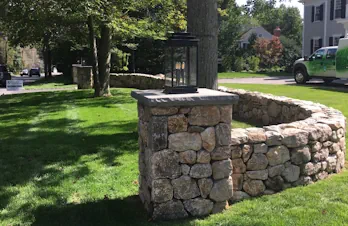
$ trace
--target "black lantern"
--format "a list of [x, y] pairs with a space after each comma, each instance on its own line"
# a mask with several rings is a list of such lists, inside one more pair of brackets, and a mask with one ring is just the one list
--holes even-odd
[[166, 56], [165, 77], [165, 88], [164, 92], [168, 94], [193, 93], [197, 92], [198, 72], [198, 44], [199, 40], [197, 39], [189, 33], [173, 33], [171, 37], [167, 40]]

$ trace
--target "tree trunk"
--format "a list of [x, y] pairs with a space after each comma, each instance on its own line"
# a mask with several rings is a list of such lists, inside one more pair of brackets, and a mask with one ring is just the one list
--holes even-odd
[[190, 32], [197, 37], [200, 41], [198, 47], [199, 54], [198, 65], [199, 70], [198, 81], [198, 86], [200, 87], [212, 89], [217, 89], [218, 56], [218, 23], [217, 0], [187, 0], [188, 20], [188, 32]]
[[99, 96], [100, 92], [99, 70], [98, 67], [98, 52], [96, 39], [94, 30], [94, 26], [93, 17], [89, 15], [88, 19], [89, 39], [89, 41], [91, 53], [92, 71], [93, 74], [94, 88], [95, 91], [94, 96]]
[[107, 26], [107, 24], [102, 24], [101, 27], [101, 38], [98, 47], [98, 58], [99, 62], [98, 63], [99, 69], [100, 91], [98, 96], [109, 96], [110, 94], [109, 86], [110, 76], [110, 70], [111, 48], [111, 31], [110, 27]]
[[49, 45], [48, 44], [47, 51], [47, 63], [48, 77], [52, 77], [52, 56], [51, 52], [52, 53]]
[[47, 54], [46, 47], [44, 44], [43, 50], [43, 54], [44, 66], [44, 70], [45, 78], [49, 77], [48, 76], [48, 72], [47, 61], [48, 63]]
[[44, 63], [44, 68], [45, 78], [51, 77], [51, 76], [49, 68], [51, 64], [50, 61], [51, 61], [50, 56], [49, 40], [48, 35], [45, 35], [43, 43], [43, 47]]

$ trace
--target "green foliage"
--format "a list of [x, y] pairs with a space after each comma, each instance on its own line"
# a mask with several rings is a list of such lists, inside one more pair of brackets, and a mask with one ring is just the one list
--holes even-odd
[[298, 8], [294, 7], [287, 7], [283, 4], [279, 7], [275, 7], [276, 1], [274, 0], [269, 1], [267, 0], [248, 0], [246, 7], [248, 14], [257, 20], [266, 30], [272, 34], [274, 29], [278, 26], [282, 29], [281, 34], [295, 41], [297, 45], [301, 45], [302, 39], [302, 19]]
[[246, 63], [244, 59], [245, 58], [239, 57], [237, 57], [234, 64], [234, 71], [239, 72], [240, 72], [245, 69]]
[[247, 58], [246, 61], [249, 68], [249, 70], [256, 72], [259, 70], [260, 58], [259, 58], [255, 56], [251, 56]]
[[[164, 51], [165, 47], [165, 43], [163, 41], [159, 40], [148, 39], [142, 38], [144, 39], [138, 39], [136, 40], [137, 44], [138, 44], [137, 49], [134, 54], [135, 54], [134, 58], [135, 62], [135, 71], [143, 73], [151, 74], [155, 75], [163, 72], [165, 58]], [[133, 67], [133, 61], [131, 56], [131, 58], [129, 68], [130, 69], [134, 68]]]
[[298, 59], [301, 58], [301, 46], [298, 46], [296, 42], [296, 41], [290, 39], [284, 36], [282, 36], [281, 35], [280, 40], [283, 46], [283, 50], [279, 63], [279, 65], [285, 69], [285, 71], [290, 72], [292, 72], [294, 62]]
[[336, 54], [336, 66], [337, 72], [346, 73], [347, 73], [348, 59], [348, 49], [347, 47], [345, 48], [339, 49]]
[[4, 38], [0, 36], [0, 64], [6, 64], [9, 71], [17, 73], [18, 72], [22, 69], [23, 64], [22, 62], [21, 49], [18, 47], [13, 47], [9, 42], [9, 41]]
[[111, 52], [112, 52], [111, 61], [111, 72], [119, 72], [128, 71], [128, 61], [131, 54], [129, 53], [124, 52], [121, 50], [117, 48], [113, 48]]
[[226, 12], [226, 16], [223, 16], [220, 27], [219, 40], [219, 54], [223, 60], [223, 65], [226, 70], [231, 70], [236, 59], [236, 57], [240, 56], [239, 47], [239, 41], [241, 34], [242, 36], [244, 26], [248, 20], [243, 14], [243, 8], [238, 6], [234, 0], [231, 0], [228, 5]]

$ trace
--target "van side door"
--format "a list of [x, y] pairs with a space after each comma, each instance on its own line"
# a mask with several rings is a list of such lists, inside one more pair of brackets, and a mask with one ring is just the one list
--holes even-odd
[[308, 67], [307, 70], [309, 75], [312, 76], [325, 76], [324, 65], [324, 58], [326, 51], [325, 49], [319, 49], [309, 57]]
[[324, 76], [327, 77], [336, 77], [336, 56], [337, 48], [331, 48], [329, 49], [328, 49], [325, 56], [324, 65]]

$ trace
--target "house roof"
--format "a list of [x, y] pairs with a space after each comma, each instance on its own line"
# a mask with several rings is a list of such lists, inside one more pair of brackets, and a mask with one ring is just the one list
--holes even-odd
[[265, 29], [261, 26], [257, 26], [259, 27], [254, 27], [249, 29], [244, 33], [242, 35], [240, 39], [241, 40], [248, 40], [251, 34], [253, 33], [260, 34], [258, 33], [268, 34], [266, 35], [270, 37], [273, 35], [270, 33]]

